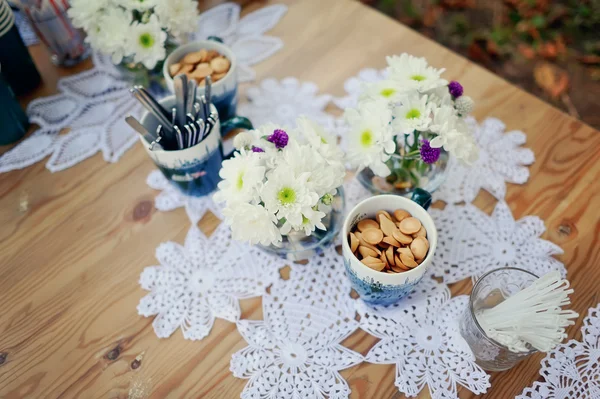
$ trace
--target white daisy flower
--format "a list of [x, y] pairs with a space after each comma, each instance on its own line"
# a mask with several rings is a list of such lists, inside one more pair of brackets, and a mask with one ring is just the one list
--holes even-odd
[[272, 212], [267, 211], [263, 206], [240, 202], [242, 203], [235, 203], [225, 208], [222, 212], [227, 223], [231, 225], [232, 237], [236, 240], [249, 242], [251, 245], [259, 244], [267, 246], [272, 244], [278, 246], [282, 241], [282, 237], [276, 225], [277, 219]]
[[446, 151], [450, 152], [459, 159], [467, 163], [473, 163], [478, 157], [478, 149], [473, 137], [465, 121], [457, 116], [455, 110], [452, 107], [446, 106], [434, 110], [434, 117], [429, 129], [438, 135], [430, 141], [431, 147], [436, 148], [443, 147]]
[[[157, 5], [157, 4], [157, 0], [117, 0], [117, 4], [127, 9], [132, 10], [144, 11], [149, 9]], [[158, 3], [171, 3], [172, 0], [167, 1], [162, 1]], [[89, 2], [96, 1], [94, 0]], [[90, 0], [85, 0], [88, 1]]]
[[316, 204], [319, 199], [317, 194], [308, 190], [306, 183], [311, 173], [303, 173], [297, 177], [289, 167], [281, 166], [269, 173], [268, 180], [263, 187], [260, 193], [260, 197], [266, 208], [269, 212], [276, 215], [278, 219], [286, 219], [293, 227], [302, 224], [302, 213]]
[[131, 13], [119, 7], [110, 7], [101, 12], [98, 18], [98, 25], [93, 34], [87, 36], [92, 47], [106, 54], [111, 54], [111, 59], [114, 64], [120, 64], [124, 56], [129, 56], [132, 52], [124, 39], [132, 35], [131, 27], [132, 17]]
[[85, 0], [70, 0], [70, 7], [67, 12], [75, 27], [82, 28], [89, 34], [95, 31], [93, 28], [97, 28], [98, 24], [97, 22], [99, 13], [109, 5], [111, 1], [109, 0], [97, 0], [93, 1]]
[[297, 128], [294, 136], [298, 136], [302, 135], [311, 146], [317, 149], [320, 154], [326, 159], [328, 163], [332, 163], [343, 162], [344, 153], [338, 145], [336, 137], [326, 131], [318, 124], [304, 116], [302, 116], [297, 119], [296, 124]]
[[156, 5], [154, 11], [160, 19], [162, 25], [166, 27], [171, 34], [175, 36], [179, 36], [193, 32], [197, 26], [198, 20], [198, 6], [197, 2], [189, 0], [171, 0], [167, 1], [159, 1]]
[[436, 69], [428, 65], [426, 59], [412, 56], [408, 54], [404, 53], [399, 56], [389, 56], [386, 58], [388, 65], [388, 72], [391, 79], [396, 81], [405, 91], [412, 90], [417, 90], [421, 93], [448, 84], [446, 80], [439, 78], [446, 69]]
[[435, 107], [450, 106], [454, 106], [454, 102], [450, 93], [447, 86], [441, 86], [434, 89], [429, 90], [423, 93], [423, 94], [427, 95], [428, 99], [428, 103], [437, 106]]
[[390, 175], [389, 167], [384, 163], [388, 160], [395, 149], [395, 143], [393, 137], [393, 133], [390, 123], [392, 119], [392, 115], [386, 101], [380, 100], [366, 100], [359, 103], [358, 109], [349, 108], [344, 112], [344, 117], [349, 126], [347, 156], [348, 162], [359, 170], [368, 167], [377, 175], [383, 177]]
[[281, 234], [288, 234], [292, 229], [298, 231], [304, 231], [305, 235], [308, 236], [312, 234], [316, 228], [326, 231], [326, 226], [322, 223], [322, 219], [327, 215], [325, 213], [311, 208], [308, 208], [303, 211], [302, 216], [302, 221], [300, 225], [293, 225], [286, 221], [280, 230]]
[[410, 134], [415, 130], [422, 131], [426, 131], [432, 121], [431, 116], [432, 105], [428, 103], [427, 96], [415, 95], [405, 98], [399, 106], [395, 107], [393, 113], [394, 119], [392, 122], [392, 126], [394, 130], [406, 134]]
[[371, 98], [374, 99], [381, 99], [393, 103], [400, 101], [407, 91], [398, 81], [391, 79], [387, 79], [379, 81], [367, 83], [363, 83], [362, 90], [360, 97], [360, 100]]
[[158, 20], [157, 16], [153, 14], [145, 24], [135, 23], [132, 27], [132, 33], [130, 37], [129, 46], [134, 54], [134, 61], [143, 63], [146, 68], [153, 69], [156, 65], [156, 63], [164, 59], [166, 54], [164, 44], [167, 37], [167, 32], [163, 31]]
[[250, 147], [254, 141], [254, 136], [251, 134], [247, 132], [240, 132], [234, 137], [233, 144], [235, 149], [240, 150], [244, 148], [250, 148]]
[[256, 153], [248, 152], [243, 149], [240, 152], [236, 152], [233, 158], [223, 161], [219, 176], [223, 179], [218, 185], [218, 191], [213, 197], [216, 202], [225, 202], [228, 204], [235, 202], [249, 202], [255, 199], [258, 195], [258, 191], [263, 181], [266, 169], [262, 166], [260, 156]]
[[290, 140], [287, 146], [282, 152], [282, 157], [279, 165], [288, 168], [295, 176], [299, 176], [304, 173], [308, 173], [308, 177], [306, 180], [306, 188], [310, 191], [316, 193], [319, 198], [328, 193], [332, 192], [338, 187], [342, 185], [345, 175], [345, 167], [341, 161], [335, 162], [328, 162], [320, 153], [316, 152], [314, 148], [306, 144], [301, 146], [296, 140]]

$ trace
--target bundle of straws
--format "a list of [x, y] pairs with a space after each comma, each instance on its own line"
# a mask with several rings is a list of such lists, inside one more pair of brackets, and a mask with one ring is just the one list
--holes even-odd
[[165, 109], [146, 89], [140, 86], [133, 87], [130, 92], [156, 119], [159, 123], [155, 131], [149, 131], [133, 116], [126, 116], [126, 122], [150, 143], [150, 150], [165, 150], [169, 151], [186, 149], [194, 146], [206, 138], [218, 121], [218, 113], [210, 111], [211, 97], [211, 84], [210, 77], [206, 77], [205, 95], [197, 97], [197, 85], [195, 79], [188, 80], [186, 75], [180, 73], [174, 79], [175, 104], [170, 110]]
[[561, 279], [560, 272], [553, 271], [536, 280], [533, 284], [501, 302], [493, 308], [485, 309], [476, 315], [479, 323], [489, 337], [504, 345], [512, 352], [529, 352], [532, 347], [543, 352], [548, 352], [566, 338], [565, 327], [573, 324], [578, 314], [571, 310], [562, 309], [562, 307], [570, 304], [569, 294], [573, 293], [573, 289], [569, 289], [569, 281]]

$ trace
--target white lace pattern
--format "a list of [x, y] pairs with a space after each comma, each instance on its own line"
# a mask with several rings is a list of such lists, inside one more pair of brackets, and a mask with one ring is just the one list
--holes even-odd
[[318, 94], [319, 90], [317, 85], [311, 82], [300, 82], [297, 78], [288, 77], [279, 81], [269, 78], [260, 82], [259, 86], [248, 88], [246, 92], [249, 102], [240, 104], [238, 108], [238, 113], [249, 118], [255, 127], [257, 127], [269, 122], [285, 126], [294, 127], [297, 117], [303, 115], [320, 124], [327, 126], [332, 123], [333, 117], [325, 112], [325, 108], [331, 100], [331, 96], [327, 94]]
[[141, 299], [137, 309], [139, 314], [146, 317], [156, 316], [153, 322], [153, 328], [158, 337], [167, 338], [180, 326], [185, 339], [198, 340], [208, 335], [216, 317], [235, 322], [240, 318], [240, 310], [238, 300], [262, 295], [268, 286], [279, 278], [278, 270], [285, 265], [280, 259], [260, 252], [257, 248], [249, 247], [232, 240], [228, 226], [221, 224], [210, 237], [206, 238], [196, 226], [191, 226], [183, 246], [173, 242], [162, 243], [156, 250], [156, 256], [161, 265], [146, 267], [140, 277], [140, 285], [151, 292]]
[[541, 363], [540, 375], [543, 377], [543, 381], [534, 382], [532, 386], [525, 389], [516, 399], [567, 399], [571, 398], [586, 399], [600, 399], [600, 303], [594, 308], [590, 308], [588, 316], [584, 320], [582, 328], [582, 341], [571, 340], [564, 344], [559, 345], [548, 353]]
[[451, 156], [447, 169], [447, 176], [445, 182], [434, 194], [433, 199], [443, 201], [447, 203], [472, 202], [481, 189], [485, 189], [496, 198], [500, 200], [504, 199], [506, 194], [506, 182], [523, 184], [529, 179], [529, 170], [527, 166], [534, 162], [534, 154], [530, 149], [519, 147], [526, 142], [526, 135], [520, 131], [512, 131], [504, 133], [505, 125], [499, 120], [495, 118], [487, 118], [479, 126], [473, 117], [468, 117], [466, 121], [473, 133], [479, 148], [479, 158], [473, 165], [467, 166]]
[[52, 96], [35, 99], [28, 105], [27, 112], [31, 123], [39, 124], [39, 129], [12, 149], [0, 157], [0, 172], [24, 168], [33, 164], [52, 154], [45, 166], [52, 172], [65, 170], [101, 151], [106, 162], [116, 162], [137, 140], [135, 133], [124, 121], [125, 116], [129, 114], [140, 117], [141, 107], [128, 93], [129, 84], [119, 73], [112, 64], [98, 54], [93, 54], [94, 68], [90, 70], [63, 78], [58, 83], [57, 87], [60, 93]]
[[193, 197], [184, 195], [180, 190], [170, 183], [168, 179], [158, 170], [154, 170], [147, 176], [147, 183], [151, 188], [162, 191], [155, 197], [155, 208], [160, 211], [170, 211], [184, 206], [187, 215], [192, 225], [196, 225], [207, 211], [211, 211], [217, 218], [223, 219], [221, 214], [222, 206], [214, 202], [211, 195], [200, 197]]
[[350, 297], [350, 286], [343, 274], [343, 263], [332, 247], [324, 256], [311, 259], [307, 265], [294, 265], [290, 279], [273, 286], [271, 294], [263, 297], [263, 321], [240, 320], [237, 324], [240, 333], [250, 345], [232, 355], [230, 369], [235, 377], [250, 379], [241, 395], [244, 399], [275, 398], [347, 398], [350, 392], [348, 385], [338, 372], [360, 363], [364, 360], [361, 355], [339, 344], [357, 328], [358, 324], [354, 319], [354, 302]]
[[418, 291], [399, 303], [391, 306], [372, 308], [360, 301], [358, 307], [358, 312], [361, 317], [360, 328], [381, 339], [366, 355], [365, 360], [372, 363], [396, 365], [396, 377], [395, 384], [401, 392], [410, 397], [417, 396], [426, 385], [433, 399], [458, 399], [457, 385], [462, 385], [476, 394], [485, 393], [490, 386], [488, 374], [475, 363], [475, 359], [467, 344], [458, 331], [458, 321], [467, 305], [468, 296], [461, 296], [451, 299], [448, 287], [426, 278], [418, 287]]
[[499, 201], [490, 217], [472, 204], [460, 205], [447, 205], [444, 210], [434, 209], [429, 210], [438, 230], [438, 244], [435, 257], [431, 265], [431, 272], [437, 277], [441, 277], [445, 283], [454, 283], [469, 277], [475, 280], [488, 271], [502, 267], [519, 267], [541, 276], [553, 270], [559, 270], [564, 278], [566, 270], [563, 264], [552, 256], [563, 253], [562, 249], [556, 245], [538, 237], [546, 230], [543, 222], [538, 216], [526, 216], [516, 222], [507, 204], [503, 201]]

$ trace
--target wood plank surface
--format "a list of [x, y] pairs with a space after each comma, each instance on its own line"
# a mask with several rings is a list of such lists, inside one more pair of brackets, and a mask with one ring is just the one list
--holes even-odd
[[[163, 214], [153, 208], [154, 191], [145, 184], [146, 175], [155, 167], [138, 145], [113, 164], [106, 163], [99, 154], [67, 170], [52, 175], [41, 162], [26, 169], [0, 174], [0, 398], [237, 398], [247, 381], [232, 377], [229, 367], [231, 354], [247, 345], [232, 323], [217, 319], [210, 336], [199, 342], [186, 341], [178, 330], [168, 339], [158, 339], [151, 328], [152, 319], [139, 316], [135, 308], [145, 292], [137, 285], [142, 268], [157, 263], [153, 253], [159, 243], [170, 240], [182, 242], [190, 225], [183, 208]], [[341, 0], [288, 0], [289, 11], [269, 34], [284, 39], [285, 47], [273, 57], [255, 66], [259, 78], [292, 76], [317, 83], [324, 93], [343, 95], [343, 82], [364, 67], [383, 68], [386, 55], [406, 52], [425, 57], [436, 67], [447, 67], [446, 78], [460, 80], [477, 104], [474, 115], [479, 119], [491, 116], [504, 120], [508, 130], [519, 129], [527, 133], [527, 146], [533, 150], [537, 161], [530, 167], [531, 177], [527, 185], [508, 185], [507, 199], [515, 218], [535, 214], [544, 220], [548, 229], [543, 237], [561, 246], [566, 253], [558, 258], [566, 264], [573, 288], [574, 308], [583, 315], [600, 301], [600, 222], [600, 133], [396, 22], [356, 2]], [[364, 363], [341, 372], [352, 388], [352, 398], [402, 398], [394, 384], [395, 366]], [[507, 372], [491, 374], [492, 388], [481, 398], [496, 399], [512, 398], [537, 379], [541, 354], [528, 359]], [[41, 45], [30, 48], [44, 78], [44, 86], [23, 101], [55, 92], [57, 78], [91, 67], [89, 61], [71, 70], [54, 68]], [[357, 330], [343, 344], [364, 354], [377, 342], [376, 338]], [[262, 319], [261, 299], [241, 300], [242, 318]], [[496, 200], [481, 192], [475, 204], [491, 212]], [[211, 232], [219, 221], [210, 216], [199, 222], [203, 231]], [[468, 281], [451, 286], [453, 294], [468, 293], [471, 287]], [[570, 330], [570, 337], [580, 338], [581, 319]], [[272, 1], [248, 4], [244, 14]], [[477, 397], [465, 389], [460, 389], [460, 398]], [[430, 398], [426, 389], [418, 398]]]

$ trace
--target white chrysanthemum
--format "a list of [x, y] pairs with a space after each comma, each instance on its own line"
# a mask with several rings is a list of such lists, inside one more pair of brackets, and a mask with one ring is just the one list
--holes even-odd
[[300, 116], [296, 121], [297, 129], [293, 136], [303, 136], [309, 144], [319, 152], [326, 160], [329, 164], [342, 163], [343, 161], [344, 153], [338, 145], [337, 142], [337, 138], [333, 135], [327, 132], [318, 124], [304, 116]]
[[[116, 0], [115, 2], [119, 5], [128, 9], [133, 10], [144, 11], [149, 9], [157, 5], [157, 3], [170, 3], [172, 0], [165, 1], [165, 0], [158, 2], [155, 0]], [[94, 1], [86, 0], [92, 2]]]
[[457, 116], [455, 110], [451, 107], [445, 106], [434, 110], [433, 121], [429, 128], [433, 132], [438, 135], [430, 141], [431, 147], [436, 148], [442, 147], [464, 162], [471, 163], [477, 159], [478, 155], [478, 151], [477, 146], [465, 121]]
[[304, 173], [298, 176], [289, 168], [284, 165], [277, 168], [268, 175], [268, 179], [260, 193], [261, 200], [265, 205], [266, 209], [273, 214], [279, 219], [285, 218], [293, 227], [302, 224], [302, 212], [315, 206], [319, 198], [317, 194], [308, 190], [306, 182], [311, 173]]
[[258, 190], [262, 183], [264, 178], [266, 169], [262, 165], [258, 153], [246, 152], [243, 148], [240, 152], [236, 152], [233, 158], [223, 161], [219, 176], [223, 179], [218, 185], [219, 190], [214, 196], [215, 202], [225, 202], [228, 204], [235, 202], [249, 202], [258, 197]]
[[156, 5], [154, 11], [158, 16], [162, 26], [166, 28], [172, 35], [179, 36], [193, 32], [197, 25], [198, 17], [198, 5], [196, 1], [186, 0], [169, 0], [167, 1], [159, 1]]
[[434, 89], [429, 90], [423, 93], [423, 94], [427, 95], [428, 99], [428, 103], [437, 106], [435, 107], [450, 106], [454, 106], [454, 102], [452, 97], [449, 91], [447, 86], [441, 86]]
[[388, 65], [388, 72], [391, 79], [396, 81], [405, 91], [412, 90], [416, 90], [423, 92], [448, 84], [448, 82], [440, 77], [446, 69], [436, 69], [428, 65], [426, 59], [412, 56], [408, 54], [404, 53], [399, 56], [389, 56], [386, 58]]
[[70, 7], [67, 12], [73, 23], [76, 27], [84, 29], [89, 34], [94, 32], [94, 28], [98, 27], [98, 18], [102, 13], [103, 10], [110, 4], [111, 0], [97, 0], [93, 1], [85, 0], [70, 0]]
[[146, 24], [138, 23], [132, 24], [132, 33], [129, 42], [129, 46], [134, 54], [134, 61], [142, 63], [147, 69], [153, 69], [157, 63], [165, 58], [166, 53], [164, 44], [168, 35], [162, 29], [156, 15], [152, 15]]
[[317, 210], [313, 210], [312, 208], [308, 208], [303, 211], [302, 216], [302, 221], [300, 225], [293, 225], [286, 221], [279, 231], [283, 234], [288, 234], [292, 229], [296, 231], [303, 231], [307, 237], [315, 231], [316, 228], [326, 231], [326, 226], [322, 223], [322, 219], [326, 216], [326, 214]]
[[393, 133], [390, 124], [392, 117], [391, 111], [384, 100], [366, 100], [359, 103], [358, 109], [349, 108], [344, 112], [344, 117], [349, 126], [348, 137], [348, 142], [347, 159], [350, 164], [359, 169], [369, 167], [376, 175], [384, 177], [390, 174], [390, 170], [385, 163], [396, 148], [393, 138]]
[[427, 103], [427, 96], [414, 95], [406, 98], [402, 101], [402, 104], [394, 108], [393, 114], [394, 118], [392, 125], [395, 131], [410, 134], [415, 130], [422, 131], [426, 131], [428, 128], [432, 120], [431, 115], [432, 106]]
[[401, 85], [398, 81], [389, 79], [367, 83], [363, 83], [362, 87], [362, 91], [359, 99], [362, 100], [370, 98], [373, 99], [382, 99], [392, 103], [400, 101], [406, 92], [406, 88]]
[[277, 246], [282, 242], [282, 237], [276, 225], [277, 219], [274, 215], [262, 206], [242, 202], [233, 204], [225, 208], [222, 212], [227, 223], [231, 225], [232, 236], [235, 240], [246, 241], [254, 245], [259, 243], [266, 246], [272, 244]]
[[283, 150], [281, 159], [279, 165], [287, 167], [296, 177], [308, 172], [308, 177], [306, 180], [306, 188], [311, 192], [315, 192], [319, 198], [328, 193], [335, 193], [335, 190], [342, 185], [345, 175], [345, 167], [341, 161], [335, 162], [330, 162], [312, 147], [307, 144], [301, 145], [295, 140], [290, 140], [288, 144]]
[[234, 137], [233, 144], [235, 149], [240, 150], [243, 148], [249, 148], [252, 144], [254, 140], [254, 136], [251, 134], [247, 132], [240, 132]]
[[126, 39], [132, 35], [131, 25], [132, 19], [132, 13], [119, 7], [108, 7], [98, 17], [98, 24], [96, 28], [91, 30], [86, 39], [94, 49], [110, 55], [113, 63], [117, 64], [121, 63], [123, 57], [130, 55], [132, 51]]

